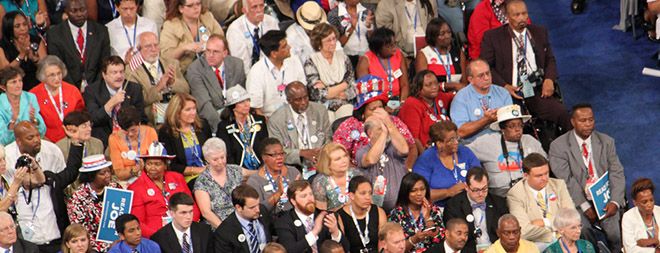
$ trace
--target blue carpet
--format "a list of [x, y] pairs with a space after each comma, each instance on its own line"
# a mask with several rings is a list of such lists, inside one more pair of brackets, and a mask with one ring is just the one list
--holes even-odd
[[[657, 124], [660, 124], [660, 79], [641, 75], [642, 67], [655, 67], [655, 63], [650, 57], [660, 46], [649, 41], [644, 37], [634, 41], [631, 31], [626, 33], [610, 29], [619, 22], [619, 1], [597, 0], [590, 0], [584, 13], [580, 15], [572, 15], [570, 11], [570, 0], [527, 0], [530, 17], [534, 23], [542, 25], [548, 28], [554, 53], [556, 57], [564, 101], [567, 107], [583, 102], [591, 103], [594, 107], [596, 122], [596, 129], [613, 137], [616, 141], [617, 152], [625, 170], [628, 192], [634, 180], [640, 177], [649, 177], [660, 186], [660, 173], [655, 173], [660, 167], [660, 130]], [[656, 200], [660, 195], [660, 190], [656, 190]], [[640, 28], [638, 34], [643, 33]]]

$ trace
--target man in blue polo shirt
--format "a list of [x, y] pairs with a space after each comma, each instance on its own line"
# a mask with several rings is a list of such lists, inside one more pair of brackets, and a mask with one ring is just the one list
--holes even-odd
[[501, 87], [492, 84], [491, 72], [488, 63], [481, 59], [477, 59], [470, 62], [466, 70], [467, 78], [470, 84], [458, 92], [451, 103], [450, 116], [453, 121], [458, 127], [458, 135], [465, 140], [465, 144], [469, 143], [479, 136], [484, 134], [494, 132], [487, 127], [497, 120], [497, 109], [504, 106], [512, 104], [512, 99], [507, 90]]

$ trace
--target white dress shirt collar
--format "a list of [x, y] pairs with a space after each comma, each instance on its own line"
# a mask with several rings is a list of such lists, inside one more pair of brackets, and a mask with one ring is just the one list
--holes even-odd
[[462, 250], [455, 251], [450, 247], [446, 241], [443, 243], [444, 251], [444, 252], [451, 253], [460, 253], [461, 251]]
[[183, 245], [183, 234], [185, 233], [187, 236], [186, 241], [187, 239], [188, 244], [192, 246], [192, 242], [191, 238], [192, 238], [190, 226], [183, 231], [178, 230], [176, 227], [172, 222], [172, 226], [178, 241], [179, 245]]

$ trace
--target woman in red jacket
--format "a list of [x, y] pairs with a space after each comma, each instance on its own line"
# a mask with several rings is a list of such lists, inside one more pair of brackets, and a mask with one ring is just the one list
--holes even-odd
[[[169, 197], [175, 193], [183, 192], [193, 197], [184, 179], [180, 173], [168, 171], [169, 160], [175, 157], [171, 155], [167, 155], [167, 152], [161, 143], [156, 142], [151, 144], [146, 155], [138, 156], [142, 159], [144, 170], [136, 181], [129, 185], [128, 189], [134, 191], [131, 213], [139, 218], [142, 236], [148, 238], [165, 225], [172, 221], [167, 211], [168, 207]], [[193, 210], [193, 221], [199, 221], [200, 217], [200, 211], [195, 203]]]

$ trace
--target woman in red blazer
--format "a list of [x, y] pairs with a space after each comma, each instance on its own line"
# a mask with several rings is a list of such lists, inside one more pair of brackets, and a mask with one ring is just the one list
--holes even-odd
[[[131, 213], [139, 219], [141, 228], [142, 236], [148, 238], [155, 233], [158, 229], [171, 222], [171, 217], [168, 212], [169, 197], [178, 192], [183, 192], [193, 197], [182, 175], [176, 172], [168, 171], [168, 167], [169, 161], [175, 157], [168, 154], [162, 144], [157, 142], [150, 145], [149, 149], [146, 155], [139, 156], [142, 160], [144, 169], [136, 181], [129, 185], [128, 189], [134, 192]], [[193, 221], [199, 221], [200, 217], [200, 212], [196, 204], [193, 206]]]

